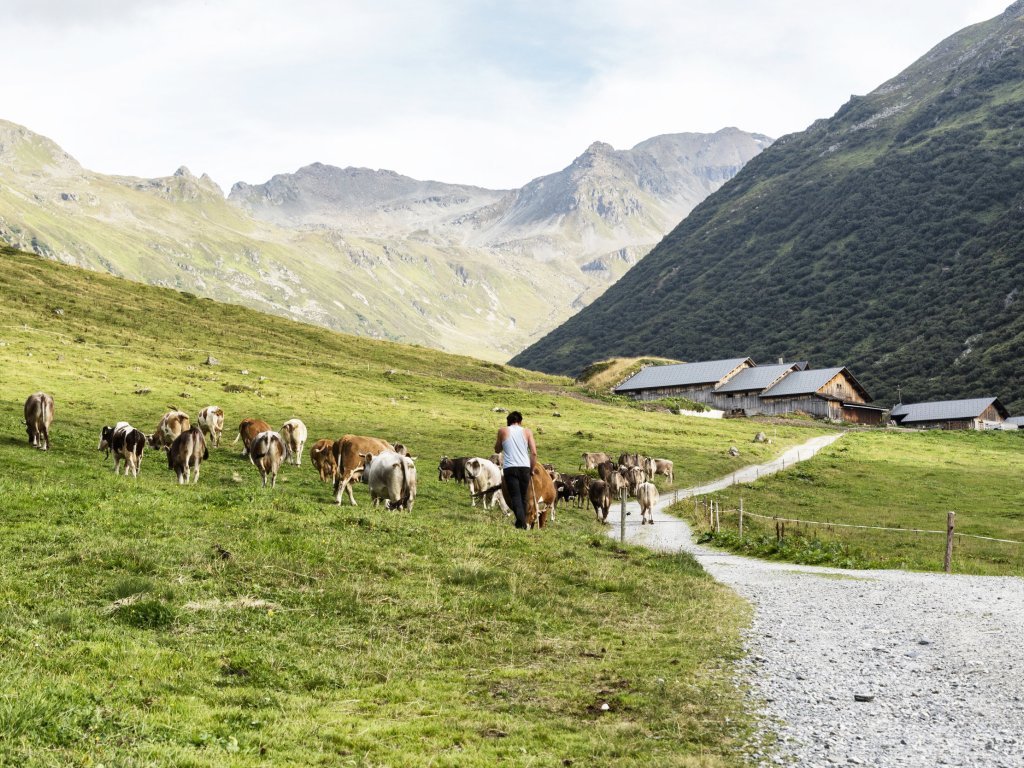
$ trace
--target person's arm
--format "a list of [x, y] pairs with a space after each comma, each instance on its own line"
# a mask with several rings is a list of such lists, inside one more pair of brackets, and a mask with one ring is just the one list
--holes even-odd
[[496, 442], [494, 448], [494, 452], [498, 453], [502, 452], [503, 448], [503, 443], [507, 432], [507, 428], [503, 427], [498, 430]]
[[532, 431], [528, 429], [524, 430], [530, 456], [530, 462], [531, 474], [536, 464], [537, 456], [537, 451]]

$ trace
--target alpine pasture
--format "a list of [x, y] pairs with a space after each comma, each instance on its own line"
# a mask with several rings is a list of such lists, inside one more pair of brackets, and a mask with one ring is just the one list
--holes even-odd
[[[634, 450], [675, 460], [677, 486], [730, 472], [729, 445], [742, 445], [745, 461], [760, 460], [816, 434], [814, 428], [778, 427], [771, 446], [753, 445], [751, 424], [683, 418], [579, 398], [571, 381], [419, 348], [345, 336], [162, 288], [148, 287], [7, 250], [0, 254], [0, 520], [0, 765], [600, 765], [709, 766], [739, 764], [750, 721], [733, 674], [748, 607], [685, 556], [663, 556], [613, 544], [589, 511], [562, 506], [553, 526], [517, 532], [499, 512], [471, 508], [465, 487], [436, 480], [440, 455], [490, 455], [503, 407], [520, 409], [537, 435], [541, 459], [573, 472], [583, 450]], [[261, 488], [258, 472], [231, 443], [239, 420], [259, 416], [275, 427], [296, 416], [309, 426], [309, 443], [353, 432], [403, 442], [417, 458], [419, 489], [414, 513], [370, 508], [365, 487], [356, 486], [357, 506], [338, 505], [310, 462], [283, 466], [275, 489]], [[162, 452], [147, 448], [138, 479], [115, 475], [97, 445], [101, 427], [125, 419], [148, 434], [172, 406], [195, 415], [212, 403], [227, 413], [224, 443], [210, 452], [197, 485], [178, 486]], [[56, 399], [49, 453], [29, 447], [21, 413], [26, 396], [41, 389]]]

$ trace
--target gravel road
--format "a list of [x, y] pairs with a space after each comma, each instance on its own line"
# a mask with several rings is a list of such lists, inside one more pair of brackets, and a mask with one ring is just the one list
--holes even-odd
[[[888, 571], [856, 571], [775, 563], [737, 556], [694, 544], [687, 524], [662, 511], [672, 502], [669, 495], [661, 500], [653, 526], [637, 526], [635, 511], [627, 526], [627, 540], [657, 550], [691, 552], [714, 577], [754, 604], [755, 618], [746, 638], [748, 655], [742, 664], [754, 706], [763, 713], [762, 731], [778, 735], [780, 745], [768, 753], [754, 752], [754, 764], [913, 766], [1024, 767], [1024, 580], [1011, 577], [980, 577]], [[781, 468], [782, 460], [736, 473], [747, 480]], [[799, 450], [800, 461], [841, 435], [805, 443]], [[695, 495], [724, 487], [717, 483], [680, 492], [681, 496]], [[619, 536], [617, 508], [613, 509], [610, 535]], [[785, 458], [787, 467], [797, 458], [796, 449]]]

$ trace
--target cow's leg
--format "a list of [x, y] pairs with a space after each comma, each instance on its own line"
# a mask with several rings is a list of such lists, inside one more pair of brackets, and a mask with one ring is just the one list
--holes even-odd
[[304, 447], [304, 442], [300, 442], [298, 446], [298, 450], [296, 452], [296, 458], [295, 462], [296, 466], [301, 466], [301, 460], [302, 454]]
[[475, 479], [471, 477], [468, 481], [469, 488], [471, 501], [471, 506], [474, 507], [476, 506], [476, 499], [475, 495], [476, 491]]

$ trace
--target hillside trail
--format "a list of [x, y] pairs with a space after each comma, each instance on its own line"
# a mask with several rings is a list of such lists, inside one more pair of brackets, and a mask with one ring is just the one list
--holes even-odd
[[[757, 765], [827, 766], [831, 765], [1024, 767], [1024, 580], [1016, 577], [990, 577], [875, 570], [849, 570], [764, 561], [696, 545], [685, 522], [665, 512], [673, 497], [664, 493], [655, 511], [655, 525], [640, 526], [637, 503], [630, 502], [625, 541], [660, 551], [691, 553], [715, 579], [731, 587], [754, 606], [754, 619], [744, 638], [748, 655], [739, 662], [741, 677], [735, 684], [748, 690], [753, 706], [761, 712], [758, 737], [751, 742], [750, 760]], [[698, 496], [761, 477], [807, 459], [842, 436], [838, 434], [809, 441], [772, 462], [744, 468], [718, 481], [676, 492], [679, 498]], [[620, 537], [618, 506], [613, 505], [609, 536]], [[778, 738], [774, 749], [763, 746]]]

